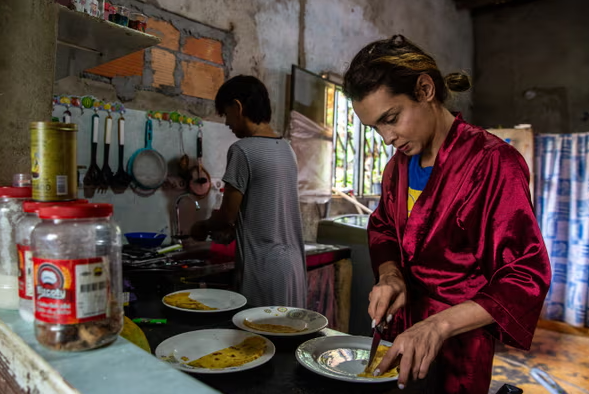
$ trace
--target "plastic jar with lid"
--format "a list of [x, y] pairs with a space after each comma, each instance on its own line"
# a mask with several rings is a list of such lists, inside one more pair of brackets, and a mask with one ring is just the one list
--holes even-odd
[[19, 308], [18, 281], [18, 257], [16, 245], [16, 224], [23, 217], [22, 205], [23, 201], [31, 198], [32, 190], [30, 187], [0, 187], [0, 308], [5, 309], [11, 309], [15, 310]]
[[70, 351], [80, 351], [99, 347], [115, 341], [122, 328], [123, 320], [121, 251], [122, 247], [121, 232], [118, 226], [112, 220], [113, 207], [109, 204], [82, 204], [45, 207], [39, 209], [38, 214], [41, 221], [34, 229], [31, 236], [31, 244], [33, 256], [35, 296], [35, 335], [40, 344], [53, 350]]
[[26, 201], [22, 203], [24, 215], [18, 222], [16, 229], [16, 244], [18, 252], [18, 282], [19, 312], [22, 319], [29, 322], [34, 322], [34, 300], [33, 302], [34, 291], [33, 262], [31, 248], [31, 235], [34, 228], [41, 220], [38, 216], [39, 209], [43, 207], [67, 205], [88, 203], [88, 200], [82, 199], [69, 202], [42, 202]]

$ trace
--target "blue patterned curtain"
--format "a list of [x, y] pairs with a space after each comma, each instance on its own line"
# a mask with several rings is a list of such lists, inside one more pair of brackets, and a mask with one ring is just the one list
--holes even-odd
[[577, 327], [589, 326], [589, 147], [589, 133], [577, 133], [575, 134], [545, 134], [536, 136], [535, 142], [536, 174], [536, 212], [549, 254], [553, 273], [552, 283], [544, 306], [543, 319], [560, 320]]

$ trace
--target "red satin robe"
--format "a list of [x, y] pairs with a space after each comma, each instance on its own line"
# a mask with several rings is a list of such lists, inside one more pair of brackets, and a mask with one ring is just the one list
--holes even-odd
[[385, 336], [390, 339], [414, 324], [436, 313], [467, 300], [477, 302], [492, 316], [496, 323], [450, 338], [444, 343], [436, 360], [444, 385], [443, 393], [487, 394], [490, 385], [495, 338], [516, 348], [529, 349], [551, 278], [551, 270], [547, 252], [533, 211], [529, 189], [529, 171], [523, 157], [511, 146], [482, 129], [467, 123], [458, 115], [438, 154], [429, 181], [415, 205], [409, 218], [407, 212], [409, 157], [399, 152], [390, 160], [383, 174], [383, 190], [379, 206], [369, 219], [368, 233], [373, 270], [378, 279], [378, 266], [387, 261], [396, 261], [403, 273], [408, 291], [408, 305], [397, 313]]

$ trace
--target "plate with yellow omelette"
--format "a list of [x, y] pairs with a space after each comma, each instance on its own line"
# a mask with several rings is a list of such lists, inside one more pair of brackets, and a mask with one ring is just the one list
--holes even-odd
[[246, 298], [241, 294], [226, 290], [203, 288], [191, 289], [177, 291], [164, 296], [162, 300], [163, 304], [170, 308], [188, 312], [199, 313], [215, 313], [229, 311], [241, 308], [247, 303]]
[[380, 363], [392, 343], [383, 340], [377, 350], [376, 356], [371, 365], [367, 367], [372, 341], [371, 337], [343, 335], [341, 336], [328, 336], [315, 338], [305, 342], [298, 347], [295, 353], [298, 362], [304, 367], [315, 373], [337, 380], [364, 383], [379, 383], [398, 380], [397, 367], [375, 378], [372, 373]]
[[212, 374], [218, 374], [242, 371], [257, 367], [269, 361], [275, 353], [275, 345], [269, 340], [259, 335], [239, 330], [227, 329], [208, 329], [188, 332], [169, 338], [161, 343], [155, 350], [156, 357], [180, 370], [193, 373]]
[[247, 309], [235, 314], [232, 320], [237, 327], [244, 330], [263, 335], [278, 336], [297, 336], [310, 334], [318, 331], [326, 327], [328, 323], [328, 319], [320, 313], [305, 309], [288, 307], [270, 306]]

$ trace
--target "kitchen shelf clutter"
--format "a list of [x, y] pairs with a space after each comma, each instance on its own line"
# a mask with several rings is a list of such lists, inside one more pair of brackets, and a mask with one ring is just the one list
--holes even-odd
[[57, 39], [57, 48], [55, 74], [55, 81], [71, 75], [76, 75], [85, 70], [124, 56], [131, 53], [156, 45], [161, 41], [158, 37], [80, 12], [74, 11], [60, 5], [56, 5], [59, 10], [59, 17]]

